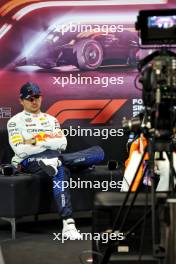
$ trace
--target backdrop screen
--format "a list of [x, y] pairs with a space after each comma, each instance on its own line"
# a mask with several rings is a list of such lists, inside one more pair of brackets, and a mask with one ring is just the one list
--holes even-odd
[[0, 8], [0, 81], [1, 85], [0, 94], [0, 119], [1, 129], [6, 129], [6, 125], [9, 118], [22, 110], [19, 101], [19, 88], [26, 82], [31, 81], [36, 83], [41, 87], [43, 98], [42, 110], [56, 116], [68, 138], [68, 151], [73, 151], [97, 144], [101, 145], [106, 152], [106, 160], [114, 158], [122, 161], [124, 158], [126, 137], [122, 128], [121, 123], [123, 116], [129, 118], [139, 113], [143, 108], [143, 104], [140, 91], [135, 88], [134, 82], [138, 73], [137, 68], [137, 62], [151, 51], [141, 51], [139, 47], [139, 38], [134, 25], [139, 10], [147, 9], [174, 8], [174, 1], [159, 0], [147, 1], [107, 1], [106, 5], [101, 5], [101, 1], [18, 1], [1, 1]]

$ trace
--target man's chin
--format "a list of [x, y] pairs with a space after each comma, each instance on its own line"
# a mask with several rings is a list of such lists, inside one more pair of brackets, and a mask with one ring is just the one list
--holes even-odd
[[35, 114], [40, 112], [40, 109], [38, 108], [33, 108], [32, 110], [31, 108], [31, 113], [34, 113]]

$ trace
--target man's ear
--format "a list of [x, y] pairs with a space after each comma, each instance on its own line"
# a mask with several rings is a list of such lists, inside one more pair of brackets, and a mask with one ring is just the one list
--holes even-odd
[[24, 101], [20, 98], [19, 97], [19, 101], [22, 106], [24, 105], [23, 102]]

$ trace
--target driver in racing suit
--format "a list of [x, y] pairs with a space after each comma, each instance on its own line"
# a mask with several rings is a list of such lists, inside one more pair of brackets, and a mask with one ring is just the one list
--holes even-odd
[[16, 155], [12, 158], [12, 163], [16, 168], [22, 167], [24, 171], [34, 173], [42, 169], [49, 175], [53, 177], [53, 190], [55, 199], [61, 216], [63, 220], [63, 224], [62, 235], [67, 238], [72, 240], [77, 239], [81, 239], [81, 234], [76, 230], [75, 223], [72, 217], [72, 210], [69, 189], [67, 188], [62, 188], [55, 183], [68, 180], [69, 174], [69, 170], [63, 166], [59, 158], [59, 153], [66, 149], [67, 143], [66, 137], [64, 135], [56, 118], [46, 113], [42, 113], [40, 109], [42, 100], [40, 89], [37, 84], [27, 83], [20, 88], [20, 102], [24, 109], [24, 110], [14, 116], [9, 120], [7, 125], [9, 137], [9, 142]]

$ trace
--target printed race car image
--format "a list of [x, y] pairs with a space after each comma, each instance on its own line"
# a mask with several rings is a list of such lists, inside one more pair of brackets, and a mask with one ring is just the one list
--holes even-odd
[[46, 37], [34, 51], [31, 56], [21, 58], [16, 64], [16, 66], [29, 65], [36, 65], [42, 68], [47, 69], [68, 65], [73, 65], [82, 70], [92, 70], [96, 69], [100, 66], [105, 65], [109, 65], [126, 64], [130, 66], [136, 66], [137, 60], [137, 52], [139, 51], [138, 42], [138, 38], [137, 33], [126, 30], [122, 32], [87, 32], [66, 32], [64, 35], [60, 32], [55, 31], [51, 31]]

